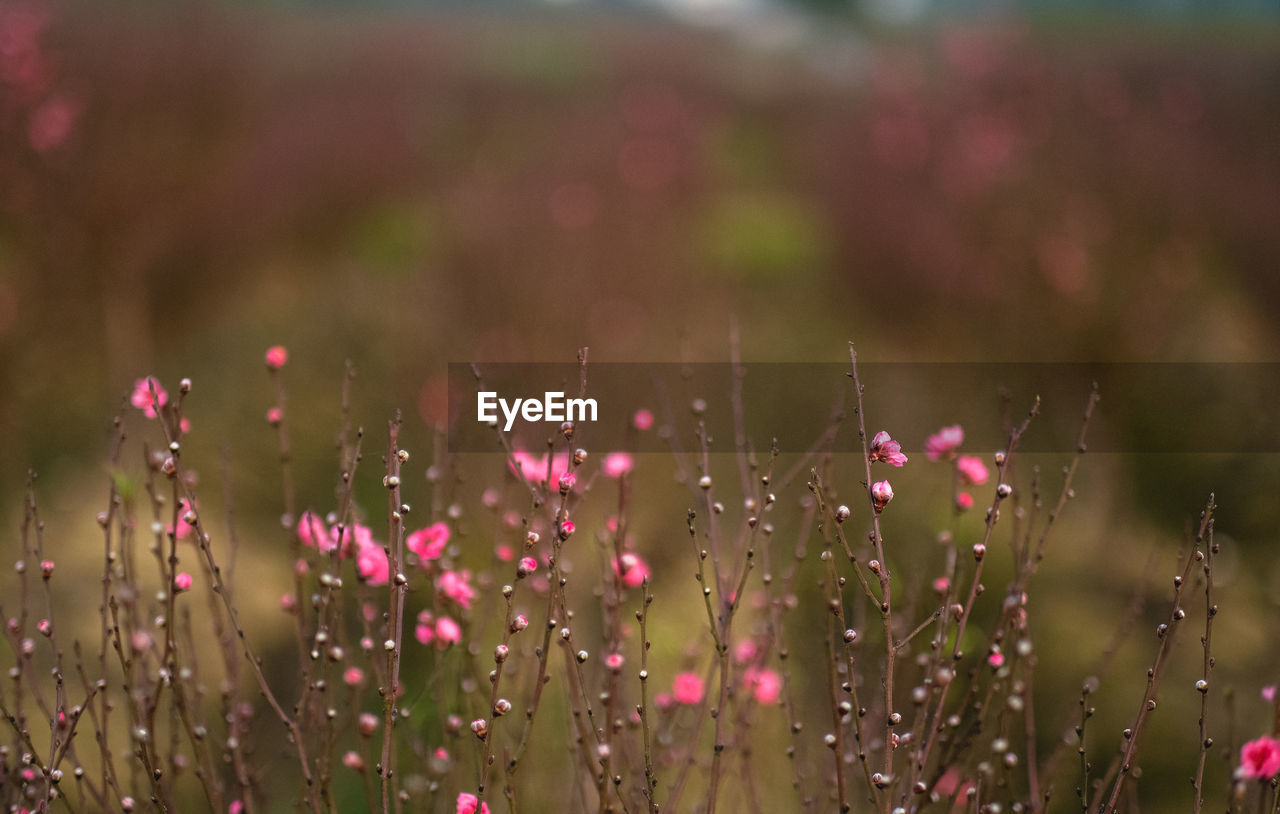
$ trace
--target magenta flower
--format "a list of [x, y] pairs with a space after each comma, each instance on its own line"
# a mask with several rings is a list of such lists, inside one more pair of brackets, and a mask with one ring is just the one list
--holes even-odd
[[363, 545], [358, 548], [356, 556], [357, 571], [370, 587], [375, 587], [388, 584], [390, 574], [390, 566], [386, 552], [381, 545], [374, 543], [367, 545]]
[[456, 814], [491, 814], [487, 803], [479, 802], [475, 794], [463, 792], [458, 795], [456, 802]]
[[988, 657], [988, 662], [990, 666], [997, 669], [1003, 666], [1005, 660], [1003, 654], [998, 651], [992, 651]]
[[1267, 703], [1274, 703], [1276, 699], [1277, 689], [1276, 685], [1266, 685], [1261, 690], [1261, 696]]
[[872, 462], [881, 461], [896, 467], [900, 467], [909, 460], [901, 451], [900, 442], [893, 440], [886, 431], [880, 431], [871, 440], [869, 457]]
[[1268, 780], [1274, 777], [1280, 770], [1280, 742], [1268, 736], [1264, 736], [1247, 743], [1241, 748], [1240, 768], [1244, 776], [1249, 779]]
[[[142, 411], [147, 418], [152, 419], [157, 418], [157, 407], [163, 407], [168, 401], [167, 393], [156, 378], [151, 376], [136, 380], [130, 401], [133, 406]], [[154, 387], [154, 398], [152, 393]]]
[[406, 546], [417, 555], [422, 563], [437, 559], [442, 555], [450, 537], [449, 527], [444, 522], [438, 522], [412, 533], [406, 539]]
[[625, 586], [635, 588], [643, 584], [650, 576], [650, 570], [646, 563], [637, 555], [629, 551], [614, 559], [613, 566], [616, 577], [620, 577]]
[[286, 348], [281, 345], [276, 345], [269, 348], [265, 354], [265, 363], [267, 367], [273, 370], [278, 370], [286, 364], [288, 359], [288, 353]]
[[461, 572], [450, 570], [444, 572], [437, 578], [436, 583], [437, 590], [446, 597], [466, 609], [470, 609], [472, 600], [476, 594], [469, 583], [470, 577], [470, 572], [465, 570]]
[[[546, 484], [548, 459], [546, 455], [537, 456], [521, 451], [516, 451], [511, 454], [513, 471], [530, 483], [539, 484]], [[551, 482], [558, 484], [562, 475], [569, 471], [569, 457], [567, 453], [551, 456]]]
[[888, 480], [876, 482], [872, 484], [870, 491], [876, 513], [881, 512], [892, 499], [894, 495], [893, 490]]
[[770, 705], [776, 703], [780, 696], [782, 685], [782, 679], [775, 670], [748, 668], [744, 674], [744, 678], [756, 701], [763, 705]]
[[646, 431], [652, 428], [654, 424], [654, 415], [650, 410], [641, 408], [635, 412], [632, 419], [632, 424], [637, 430]]
[[448, 617], [441, 617], [436, 623], [436, 628], [435, 632], [438, 643], [442, 648], [452, 644], [457, 644], [461, 642], [462, 634], [460, 626], [452, 619]]
[[704, 693], [704, 687], [702, 679], [696, 674], [692, 672], [682, 672], [677, 674], [673, 682], [672, 697], [676, 703], [693, 705], [700, 703]]
[[175, 590], [179, 592], [189, 590], [192, 585], [192, 578], [190, 574], [185, 572], [179, 572], [174, 578], [174, 584]]
[[360, 667], [348, 667], [343, 674], [343, 681], [349, 686], [356, 686], [362, 683], [364, 679], [364, 674]]
[[626, 453], [619, 452], [615, 452], [607, 455], [604, 460], [602, 467], [602, 471], [607, 477], [614, 478], [618, 478], [632, 469], [633, 463], [632, 456]]
[[988, 478], [989, 474], [987, 468], [980, 458], [972, 456], [960, 456], [956, 463], [956, 467], [962, 479], [966, 484], [975, 485], [982, 485]]
[[958, 511], [964, 511], [970, 509], [974, 504], [974, 499], [970, 493], [964, 492], [958, 492], [955, 496], [955, 505]]
[[964, 440], [964, 432], [962, 426], [958, 424], [942, 428], [939, 432], [928, 437], [925, 443], [925, 451], [930, 461], [936, 461], [940, 459], [951, 460]]

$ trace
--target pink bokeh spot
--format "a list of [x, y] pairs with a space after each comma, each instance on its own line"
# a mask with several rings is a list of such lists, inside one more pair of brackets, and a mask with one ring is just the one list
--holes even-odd
[[642, 408], [636, 411], [632, 418], [632, 423], [636, 430], [647, 431], [653, 427], [655, 422], [654, 415], [650, 410]]
[[633, 461], [632, 456], [626, 453], [615, 452], [607, 455], [604, 460], [602, 470], [605, 475], [611, 478], [619, 478], [631, 470], [633, 466]]
[[615, 574], [620, 577], [624, 585], [633, 588], [641, 586], [650, 576], [650, 570], [647, 564], [637, 555], [629, 551], [614, 559], [613, 565]]
[[283, 345], [276, 345], [271, 347], [266, 351], [264, 359], [266, 366], [273, 370], [277, 370], [284, 366], [288, 360], [288, 351]]
[[989, 473], [987, 468], [981, 459], [974, 456], [960, 456], [956, 463], [957, 470], [964, 483], [971, 485], [981, 485], [987, 481]]
[[671, 696], [676, 703], [689, 705], [701, 703], [704, 693], [704, 687], [703, 680], [696, 674], [692, 672], [681, 672], [674, 678]]
[[756, 669], [752, 668], [745, 671], [744, 678], [756, 701], [763, 705], [775, 704], [781, 695], [782, 681], [780, 676], [776, 671], [769, 669]]
[[470, 572], [449, 570], [442, 573], [436, 580], [436, 586], [439, 593], [466, 609], [470, 609], [475, 593], [474, 589], [470, 584]]

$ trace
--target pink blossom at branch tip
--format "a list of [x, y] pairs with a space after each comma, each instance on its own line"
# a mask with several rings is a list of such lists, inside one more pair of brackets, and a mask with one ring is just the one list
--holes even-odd
[[1247, 779], [1268, 780], [1274, 777], [1280, 770], [1280, 742], [1268, 736], [1264, 736], [1247, 743], [1241, 748], [1240, 769]]
[[991, 667], [999, 669], [1004, 663], [1004, 657], [1002, 653], [998, 651], [993, 651], [988, 657], [988, 662]]
[[343, 681], [349, 686], [358, 686], [363, 682], [364, 676], [363, 670], [358, 667], [348, 667], [343, 674]]
[[487, 803], [479, 802], [477, 797], [473, 794], [463, 792], [458, 795], [456, 802], [456, 814], [491, 814]]
[[356, 562], [358, 573], [371, 588], [388, 584], [390, 574], [390, 566], [386, 552], [381, 545], [374, 544], [361, 546], [358, 550], [356, 557]]
[[283, 345], [276, 345], [267, 349], [265, 356], [265, 363], [267, 367], [273, 370], [277, 370], [284, 366], [288, 360], [288, 351]]
[[629, 551], [614, 559], [613, 566], [615, 575], [619, 577], [625, 586], [634, 588], [642, 585], [650, 576], [650, 570], [646, 563], [637, 555]]
[[[134, 389], [130, 400], [132, 405], [143, 412], [147, 418], [154, 419], [157, 415], [157, 407], [162, 407], [167, 404], [168, 398], [166, 392], [155, 377], [149, 376], [135, 381]], [[154, 387], [154, 398], [151, 392]]]
[[964, 492], [958, 492], [955, 496], [955, 505], [957, 510], [964, 511], [970, 509], [974, 504], [974, 499], [970, 493]]
[[975, 485], [981, 485], [988, 480], [988, 469], [980, 458], [973, 456], [960, 456], [956, 463], [956, 467], [962, 479], [966, 484]]
[[174, 578], [174, 585], [177, 591], [185, 591], [190, 589], [192, 585], [192, 578], [190, 574], [185, 572], [180, 572]]
[[611, 653], [605, 656], [604, 662], [607, 669], [616, 672], [622, 669], [625, 662], [624, 656], [619, 653]]
[[461, 572], [450, 570], [444, 572], [437, 578], [436, 583], [437, 590], [445, 597], [455, 602], [463, 608], [470, 609], [472, 600], [476, 594], [469, 582], [470, 578], [470, 572], [465, 570]]
[[1266, 685], [1261, 690], [1261, 696], [1267, 703], [1274, 703], [1276, 699], [1276, 692], [1277, 688], [1276, 685]]
[[244, 805], [242, 801], [237, 799], [231, 802], [228, 807], [227, 814], [243, 814], [244, 809]]
[[946, 594], [950, 586], [950, 581], [948, 577], [944, 576], [939, 576], [933, 582], [933, 588], [935, 592], [941, 595]]
[[343, 756], [342, 761], [343, 765], [349, 769], [356, 771], [363, 771], [365, 764], [363, 759], [360, 754], [354, 751], [348, 751]]
[[704, 692], [704, 685], [702, 679], [696, 674], [692, 672], [682, 672], [677, 674], [673, 682], [672, 695], [675, 702], [682, 704], [697, 704], [701, 702]]
[[418, 556], [421, 564], [437, 559], [443, 554], [451, 535], [448, 525], [443, 522], [437, 522], [429, 526], [411, 533], [405, 540], [407, 547]]
[[908, 460], [907, 456], [901, 452], [900, 442], [892, 439], [887, 431], [880, 431], [873, 438], [870, 445], [869, 458], [872, 462], [881, 461], [896, 467], [902, 467]]
[[296, 608], [296, 602], [294, 596], [288, 593], [284, 593], [280, 599], [280, 605], [282, 611], [291, 612]]
[[875, 510], [878, 513], [883, 510], [892, 499], [894, 495], [892, 487], [888, 480], [873, 483], [871, 487], [870, 492]]
[[446, 647], [452, 644], [457, 644], [461, 642], [462, 634], [461, 628], [455, 621], [448, 617], [441, 617], [436, 623], [436, 628], [435, 632], [440, 647]]
[[782, 685], [781, 677], [776, 671], [769, 669], [756, 669], [752, 668], [745, 671], [744, 678], [756, 701], [764, 706], [776, 703], [780, 696]]
[[266, 413], [266, 421], [272, 426], [277, 426], [283, 421], [283, 411], [278, 407], [270, 407]]
[[621, 452], [615, 452], [607, 455], [602, 465], [602, 471], [607, 477], [614, 478], [619, 478], [631, 470], [633, 466], [633, 460], [631, 455]]
[[938, 433], [931, 435], [926, 439], [924, 449], [930, 461], [936, 461], [940, 459], [951, 460], [964, 440], [964, 432], [962, 426], [957, 424], [940, 429]]
[[522, 558], [517, 565], [517, 578], [524, 578], [534, 573], [538, 570], [538, 564], [536, 559], [532, 557], [527, 556]]
[[47, 578], [51, 577], [55, 569], [55, 562], [51, 560], [45, 560], [41, 562], [41, 570], [43, 577]]
[[654, 424], [654, 415], [650, 410], [642, 408], [636, 411], [632, 418], [632, 423], [636, 430], [646, 431], [652, 428]]

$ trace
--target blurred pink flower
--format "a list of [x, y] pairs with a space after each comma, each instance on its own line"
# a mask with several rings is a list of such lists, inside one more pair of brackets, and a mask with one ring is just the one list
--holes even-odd
[[900, 467], [909, 460], [901, 451], [900, 442], [893, 440], [886, 431], [880, 431], [873, 438], [870, 445], [870, 452], [869, 456], [871, 461], [881, 461], [896, 467]]
[[780, 696], [782, 684], [781, 677], [776, 671], [769, 669], [756, 669], [752, 668], [745, 671], [744, 678], [757, 702], [764, 705], [775, 704]]
[[980, 458], [973, 456], [960, 456], [956, 463], [956, 467], [962, 479], [966, 484], [975, 485], [982, 485], [989, 477], [988, 469]]
[[946, 594], [950, 586], [950, 581], [948, 577], [944, 576], [939, 576], [933, 582], [933, 588], [936, 593], [941, 594]]
[[359, 667], [348, 667], [343, 674], [343, 681], [349, 686], [356, 686], [362, 683], [364, 678], [364, 673]]
[[936, 461], [940, 459], [951, 460], [955, 455], [957, 450], [964, 440], [964, 432], [962, 426], [958, 424], [943, 428], [937, 433], [929, 436], [925, 442], [925, 451], [930, 461]]
[[382, 546], [374, 543], [358, 547], [356, 558], [357, 570], [369, 586], [375, 587], [388, 584], [390, 575], [389, 561], [386, 552]]
[[430, 644], [435, 638], [434, 617], [430, 611], [424, 610], [419, 613], [415, 630], [415, 637], [419, 643], [426, 645]]
[[[166, 391], [154, 377], [150, 376], [136, 380], [130, 401], [133, 406], [142, 411], [147, 418], [155, 419], [157, 415], [157, 407], [162, 407], [167, 403], [168, 399]], [[154, 399], [151, 391], [153, 387], [155, 392]]]
[[266, 421], [273, 426], [280, 424], [283, 419], [283, 411], [278, 407], [270, 407], [266, 413]]
[[673, 682], [672, 695], [675, 702], [682, 704], [696, 704], [702, 701], [704, 690], [703, 680], [696, 674], [692, 672], [682, 672], [677, 674]]
[[957, 509], [961, 511], [970, 509], [974, 504], [974, 499], [971, 494], [964, 492], [958, 492], [955, 496], [955, 504]]
[[605, 475], [611, 478], [618, 478], [632, 469], [633, 463], [632, 456], [626, 453], [619, 452], [615, 452], [607, 455], [604, 460], [602, 470]]
[[462, 634], [460, 626], [453, 620], [448, 617], [441, 617], [436, 623], [436, 635], [439, 641], [439, 645], [443, 647], [453, 644], [460, 643]]
[[463, 792], [458, 795], [456, 802], [456, 814], [491, 814], [487, 803], [479, 802], [477, 797], [473, 794]]
[[989, 665], [994, 668], [999, 668], [1003, 665], [1005, 660], [1003, 654], [998, 651], [993, 651], [988, 658]]
[[757, 643], [754, 639], [747, 638], [740, 641], [736, 646], [734, 652], [735, 661], [739, 663], [748, 663], [754, 660], [759, 650]]
[[47, 100], [32, 112], [28, 125], [28, 139], [33, 149], [41, 153], [51, 152], [64, 144], [71, 133], [80, 114], [81, 104], [73, 98], [65, 95], [58, 95]]
[[437, 590], [446, 597], [466, 609], [470, 609], [472, 600], [476, 594], [469, 583], [470, 577], [470, 572], [465, 570], [461, 572], [450, 570], [444, 572], [437, 578], [436, 583]]
[[276, 345], [269, 348], [265, 354], [265, 363], [268, 368], [276, 370], [282, 367], [287, 363], [288, 357], [287, 349], [281, 345]]
[[619, 576], [626, 587], [640, 587], [650, 576], [650, 570], [646, 563], [637, 555], [629, 551], [614, 559], [613, 566], [615, 575]]
[[1276, 693], [1277, 689], [1276, 685], [1269, 685], [1263, 687], [1261, 690], [1261, 697], [1269, 703], [1274, 703], [1276, 698]]
[[244, 805], [242, 801], [237, 799], [233, 801], [229, 804], [227, 814], [243, 814], [244, 809]]
[[632, 419], [633, 426], [638, 430], [642, 431], [646, 431], [652, 428], [654, 424], [654, 415], [650, 410], [641, 408], [635, 412]]
[[1250, 779], [1267, 780], [1273, 778], [1280, 770], [1280, 742], [1268, 736], [1264, 736], [1244, 744], [1241, 750], [1240, 767], [1245, 777]]
[[336, 545], [336, 541], [332, 536], [321, 518], [312, 512], [306, 511], [300, 516], [297, 528], [297, 535], [301, 543], [306, 547], [317, 548], [322, 553], [329, 553]]
[[190, 589], [192, 585], [192, 578], [190, 574], [185, 572], [179, 572], [174, 578], [174, 586], [177, 591], [185, 591]]
[[438, 559], [443, 553], [450, 538], [450, 528], [443, 522], [438, 522], [412, 533], [406, 539], [406, 546], [417, 555], [423, 564], [429, 561]]
[[[547, 484], [548, 455], [537, 456], [521, 451], [516, 451], [511, 454], [513, 471], [531, 483], [540, 484]], [[561, 478], [569, 469], [569, 457], [567, 453], [552, 455], [551, 462], [551, 483], [558, 484]]]

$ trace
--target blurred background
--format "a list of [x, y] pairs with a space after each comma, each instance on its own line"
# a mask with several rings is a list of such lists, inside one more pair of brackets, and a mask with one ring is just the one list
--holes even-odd
[[[744, 360], [841, 362], [851, 338], [871, 361], [1280, 362], [1280, 14], [1273, 2], [1011, 2], [682, 0], [424, 5], [407, 3], [103, 4], [0, 0], [0, 516], [15, 530], [28, 466], [39, 471], [51, 538], [68, 547], [94, 531], [110, 424], [140, 376], [193, 377], [191, 448], [216, 502], [224, 458], [247, 540], [286, 586], [289, 564], [272, 553], [281, 507], [272, 431], [262, 417], [274, 393], [260, 365], [267, 345], [285, 344], [300, 494], [320, 511], [331, 508], [339, 393], [347, 359], [358, 368], [352, 414], [377, 440], [392, 409], [406, 410], [405, 446], [430, 449], [449, 361], [567, 361], [585, 344], [598, 361], [725, 361], [735, 318]], [[1152, 550], [1169, 571], [1185, 526], [1214, 490], [1231, 559], [1219, 662], [1240, 693], [1241, 734], [1270, 725], [1257, 691], [1280, 672], [1269, 638], [1280, 612], [1277, 455], [1113, 455], [1089, 458], [1042, 613], [1041, 642], [1060, 641], [1064, 705], [1101, 645], [1076, 652], [1081, 597], [1104, 632], [1139, 583]], [[1144, 783], [1144, 799], [1180, 798], [1196, 738], [1192, 714], [1167, 717], [1169, 754], [1149, 757], [1171, 784]], [[1109, 705], [1124, 718], [1140, 698], [1145, 635]], [[684, 519], [680, 511], [639, 519], [654, 561]], [[1120, 433], [1162, 418], [1130, 414], [1104, 400], [1100, 412]], [[931, 517], [917, 517], [911, 531], [931, 540]], [[1086, 396], [1045, 410], [1074, 416]], [[655, 458], [649, 471], [668, 484], [671, 466]], [[128, 408], [137, 434], [153, 432]], [[1233, 394], [1204, 392], [1206, 407]]]

